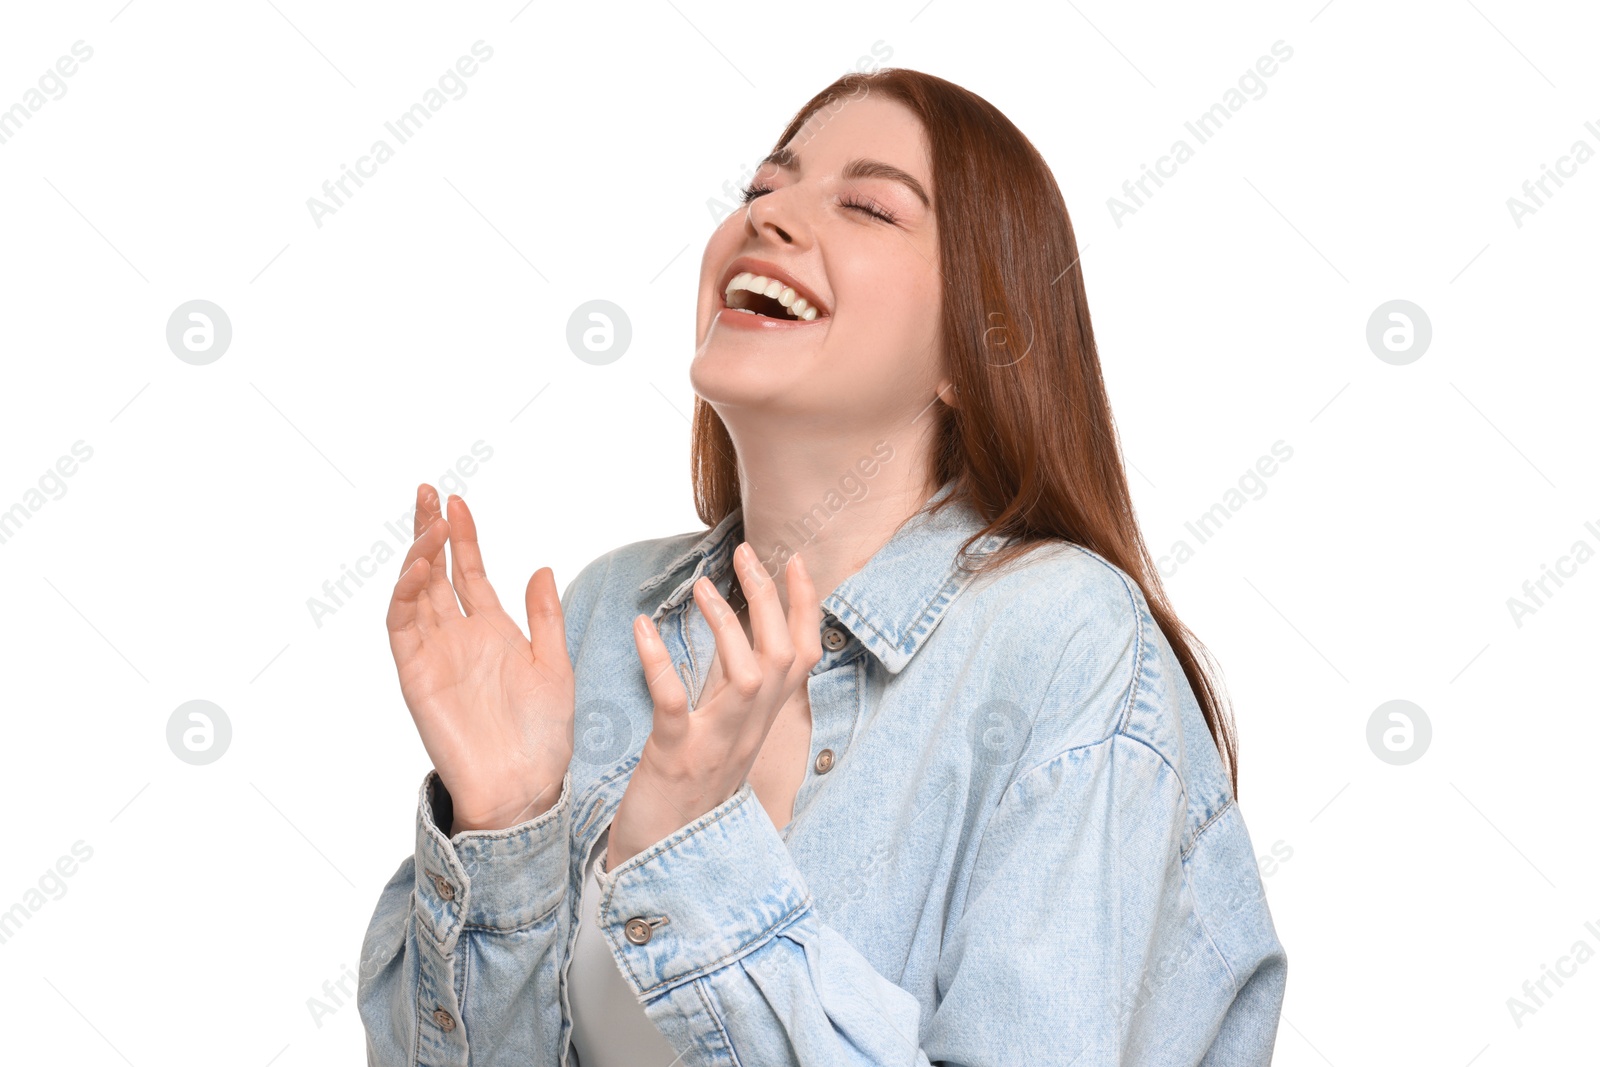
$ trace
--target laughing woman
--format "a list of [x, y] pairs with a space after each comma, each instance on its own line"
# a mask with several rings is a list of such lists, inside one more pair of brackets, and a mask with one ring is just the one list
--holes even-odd
[[949, 82], [910, 70], [844, 76], [800, 110], [702, 257], [691, 380], [697, 395], [691, 470], [703, 531], [622, 546], [585, 566], [559, 600], [549, 568], [526, 585], [527, 641], [487, 580], [468, 506], [419, 486], [416, 531], [386, 619], [404, 697], [433, 766], [420, 789], [414, 850], [383, 890], [364, 943], [358, 998], [372, 1064], [643, 1065], [1243, 1065], [1269, 1062], [1287, 973], [1237, 799], [1233, 731], [1199, 644], [1172, 613], [1136, 524], [1097, 356], [1073, 232], [1057, 183], [1033, 145], [991, 104]]

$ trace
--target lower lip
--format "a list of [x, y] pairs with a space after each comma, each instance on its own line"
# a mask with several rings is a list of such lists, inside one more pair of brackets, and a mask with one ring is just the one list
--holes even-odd
[[719, 311], [715, 320], [729, 327], [744, 330], [782, 330], [815, 326], [825, 321], [827, 317], [819, 314], [816, 318], [809, 320], [790, 320], [750, 314], [723, 306]]

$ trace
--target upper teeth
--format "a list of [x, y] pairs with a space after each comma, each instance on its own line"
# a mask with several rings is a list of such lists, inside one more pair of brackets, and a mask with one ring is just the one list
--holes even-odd
[[786, 286], [780, 281], [749, 272], [741, 272], [730, 281], [725, 292], [725, 298], [736, 290], [742, 289], [761, 294], [775, 299], [798, 319], [808, 321], [814, 319], [818, 313], [816, 308], [812, 306], [791, 287]]

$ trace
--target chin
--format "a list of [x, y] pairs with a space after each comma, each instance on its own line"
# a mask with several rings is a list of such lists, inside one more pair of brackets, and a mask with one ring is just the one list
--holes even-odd
[[789, 368], [776, 366], [764, 361], [758, 353], [732, 351], [713, 342], [696, 357], [690, 368], [690, 381], [695, 393], [719, 410], [723, 408], [755, 408], [775, 410], [791, 405], [803, 384], [803, 377]]

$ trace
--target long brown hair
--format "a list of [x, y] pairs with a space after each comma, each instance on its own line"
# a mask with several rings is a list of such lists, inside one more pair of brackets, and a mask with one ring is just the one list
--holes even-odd
[[[1067, 541], [1099, 553], [1138, 583], [1153, 616], [1180, 661], [1237, 795], [1237, 754], [1234, 728], [1218, 683], [1200, 661], [1210, 654], [1173, 612], [1136, 521], [1094, 340], [1075, 236], [1061, 193], [1044, 159], [1024, 135], [991, 103], [951, 82], [915, 70], [888, 68], [876, 72], [846, 74], [810, 100], [792, 119], [774, 147], [787, 146], [818, 108], [876, 92], [900, 102], [918, 116], [929, 140], [942, 281], [941, 323], [946, 373], [955, 385], [959, 407], [941, 405], [933, 458], [939, 484], [957, 483], [946, 501], [963, 500], [988, 524], [964, 546], [963, 556], [981, 536], [997, 532], [1011, 541], [979, 564], [979, 570], [1002, 565], [1044, 541]], [[721, 419], [704, 399], [696, 397], [691, 462], [697, 512], [712, 527], [741, 504], [733, 443]]]

